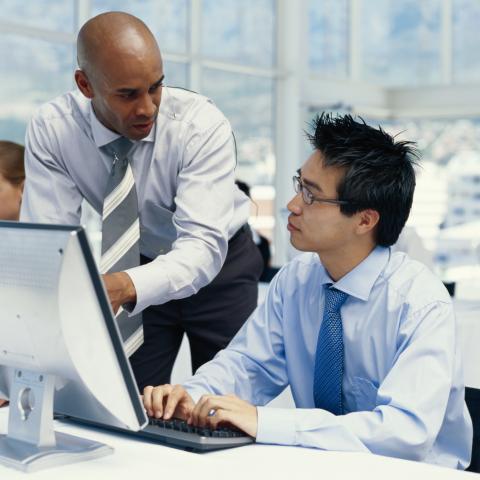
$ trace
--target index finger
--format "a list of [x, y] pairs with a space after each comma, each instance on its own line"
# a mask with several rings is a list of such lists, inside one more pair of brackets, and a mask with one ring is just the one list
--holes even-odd
[[152, 400], [151, 395], [154, 387], [152, 386], [148, 386], [144, 388], [142, 398], [145, 409], [146, 410], [148, 415], [152, 416], [153, 413], [152, 408]]

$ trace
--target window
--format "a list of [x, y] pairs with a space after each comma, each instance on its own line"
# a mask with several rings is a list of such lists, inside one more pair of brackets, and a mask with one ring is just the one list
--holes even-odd
[[153, 32], [156, 37], [162, 52], [177, 53], [186, 53], [188, 48], [188, 24], [189, 6], [190, 2], [187, 0], [145, 0], [141, 1], [121, 0], [92, 0], [92, 17], [100, 13], [113, 10], [126, 12], [136, 16], [143, 20]]
[[202, 55], [206, 58], [265, 68], [275, 66], [275, 2], [271, 0], [220, 0], [202, 0], [202, 20], [201, 25], [202, 35], [201, 42], [202, 46], [201, 50]]
[[275, 169], [274, 141], [275, 133], [275, 123], [274, 98], [277, 76], [275, 69], [277, 52], [275, 47], [277, 14], [276, 0], [202, 0], [201, 25], [201, 43], [199, 64], [201, 69], [199, 91], [213, 100], [230, 121], [236, 138], [237, 158], [236, 178], [251, 185], [251, 195], [254, 202], [251, 221], [258, 230], [270, 239], [273, 238], [274, 219], [273, 206], [274, 197], [273, 188]]
[[312, 71], [324, 77], [335, 78], [346, 78], [348, 71], [348, 5], [347, 0], [310, 0], [308, 16], [309, 20], [309, 63]]
[[[11, 34], [0, 34], [0, 83], [2, 87], [0, 91], [0, 137], [24, 144], [25, 131], [28, 121], [37, 106], [73, 88], [74, 56], [73, 45], [49, 42]], [[16, 55], [10, 55], [14, 50]]]
[[380, 84], [392, 86], [405, 86], [428, 85], [439, 83], [441, 79], [441, 15], [442, 0], [404, 0], [400, 2], [393, 0], [370, 0], [362, 3], [360, 26], [362, 79]]
[[480, 38], [478, 34], [478, 27], [480, 24], [480, 3], [475, 0], [453, 0], [453, 46], [454, 80], [459, 83], [466, 83], [480, 80], [480, 64], [478, 61], [478, 54], [480, 47]]
[[274, 130], [273, 125], [273, 108], [272, 97], [273, 83], [271, 79], [252, 76], [235, 74], [207, 68], [203, 71], [202, 80], [202, 93], [212, 98], [229, 120], [232, 126], [236, 138], [238, 161], [236, 177], [252, 185], [267, 185], [272, 183], [275, 169], [273, 141]]
[[165, 85], [170, 86], [180, 87], [187, 88], [189, 84], [188, 75], [188, 65], [184, 63], [175, 62], [171, 61], [164, 61]]
[[45, 0], [41, 1], [29, 0], [17, 1], [19, 0], [0, 0], [0, 21], [4, 21], [13, 22], [17, 24], [54, 31], [67, 32], [73, 33], [75, 28], [75, 15], [74, 2], [62, 0]]
[[[472, 166], [468, 182], [461, 182], [452, 162], [461, 150], [478, 151], [480, 143], [480, 109], [477, 105], [475, 81], [480, 83], [480, 37], [477, 33], [480, 17], [480, 0], [303, 0], [145, 0], [0, 0], [0, 79], [1, 85], [0, 138], [23, 142], [27, 121], [38, 105], [74, 87], [75, 35], [84, 19], [109, 10], [126, 11], [143, 19], [157, 38], [163, 55], [167, 85], [189, 88], [212, 98], [230, 121], [236, 136], [238, 155], [237, 177], [250, 183], [263, 217], [268, 218], [270, 231], [275, 217], [283, 223], [278, 205], [273, 209], [274, 185], [278, 185], [277, 200], [286, 203], [286, 188], [276, 176], [275, 138], [286, 139], [288, 155], [280, 159], [289, 176], [308, 156], [310, 149], [301, 132], [313, 116], [309, 106], [320, 106], [314, 110], [363, 111], [396, 134], [404, 130], [403, 138], [417, 140], [423, 156], [411, 219], [429, 246], [434, 248], [441, 231], [451, 228], [449, 207], [463, 207], [472, 201], [478, 202], [480, 173]], [[474, 222], [478, 212], [476, 208], [466, 209], [461, 222]], [[284, 262], [287, 241], [278, 239], [279, 260]], [[435, 112], [437, 87], [446, 110]], [[298, 57], [292, 59], [292, 50], [299, 43]], [[281, 112], [286, 121], [276, 124], [276, 116]], [[286, 93], [285, 98], [276, 97], [277, 92]], [[449, 262], [455, 259], [454, 253], [448, 255]], [[296, 42], [288, 38], [294, 32]], [[304, 79], [305, 66], [309, 75]]]

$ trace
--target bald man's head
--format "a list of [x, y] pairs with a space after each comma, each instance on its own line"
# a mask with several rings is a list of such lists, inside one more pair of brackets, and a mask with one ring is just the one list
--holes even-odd
[[94, 17], [85, 23], [80, 30], [77, 39], [77, 59], [79, 67], [88, 74], [95, 75], [99, 69], [102, 70], [102, 64], [105, 57], [142, 54], [145, 49], [159, 51], [157, 43], [151, 31], [138, 17], [122, 12], [107, 12]]
[[163, 81], [163, 64], [159, 48], [153, 34], [141, 20], [129, 14], [121, 12], [109, 12], [94, 17], [85, 23], [78, 34], [77, 45], [77, 56], [79, 68], [75, 73], [76, 83], [84, 95], [92, 100], [92, 105], [97, 118], [108, 128], [133, 140], [143, 138], [148, 135], [158, 112], [161, 96], [161, 88]]

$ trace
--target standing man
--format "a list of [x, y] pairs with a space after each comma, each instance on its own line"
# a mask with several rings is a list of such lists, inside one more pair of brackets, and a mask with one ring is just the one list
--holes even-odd
[[[101, 269], [107, 292], [129, 352], [143, 344], [130, 358], [139, 387], [168, 381], [184, 332], [189, 336], [194, 371], [227, 344], [256, 306], [257, 284], [262, 262], [246, 225], [250, 202], [234, 185], [235, 154], [230, 124], [208, 98], [184, 90], [164, 87], [164, 70], [159, 48], [151, 32], [141, 20], [125, 13], [109, 12], [93, 18], [80, 29], [77, 42], [78, 70], [74, 73], [78, 91], [68, 93], [42, 106], [31, 120], [26, 137], [26, 183], [20, 220], [38, 222], [76, 224], [80, 221], [81, 203], [84, 198], [103, 216]], [[143, 332], [138, 314], [143, 311]]]
[[[414, 153], [407, 142], [397, 142], [382, 130], [373, 128], [349, 116], [337, 117], [323, 115], [316, 119], [311, 142], [315, 150], [293, 179], [297, 195], [287, 204], [290, 212], [288, 228], [293, 246], [304, 252], [284, 267], [272, 281], [264, 304], [256, 310], [229, 345], [182, 386], [147, 387], [143, 394], [148, 414], [169, 419], [173, 414], [185, 417], [194, 424], [215, 426], [227, 421], [255, 437], [257, 442], [312, 447], [328, 450], [368, 452], [462, 469], [469, 465], [472, 443], [472, 423], [465, 404], [461, 356], [456, 345], [455, 320], [451, 299], [439, 279], [423, 265], [400, 252], [393, 253], [390, 247], [395, 243], [409, 215], [415, 186]], [[287, 385], [291, 386], [296, 409], [267, 408], [263, 406], [280, 393]]]

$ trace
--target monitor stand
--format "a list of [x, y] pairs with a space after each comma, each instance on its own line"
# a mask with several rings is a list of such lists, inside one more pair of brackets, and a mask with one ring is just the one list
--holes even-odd
[[96, 458], [113, 453], [113, 448], [101, 443], [54, 431], [53, 426], [53, 401], [55, 385], [55, 376], [21, 369], [16, 369], [11, 383], [8, 428], [8, 435], [0, 435], [0, 464], [27, 472], [32, 472], [42, 469]]

